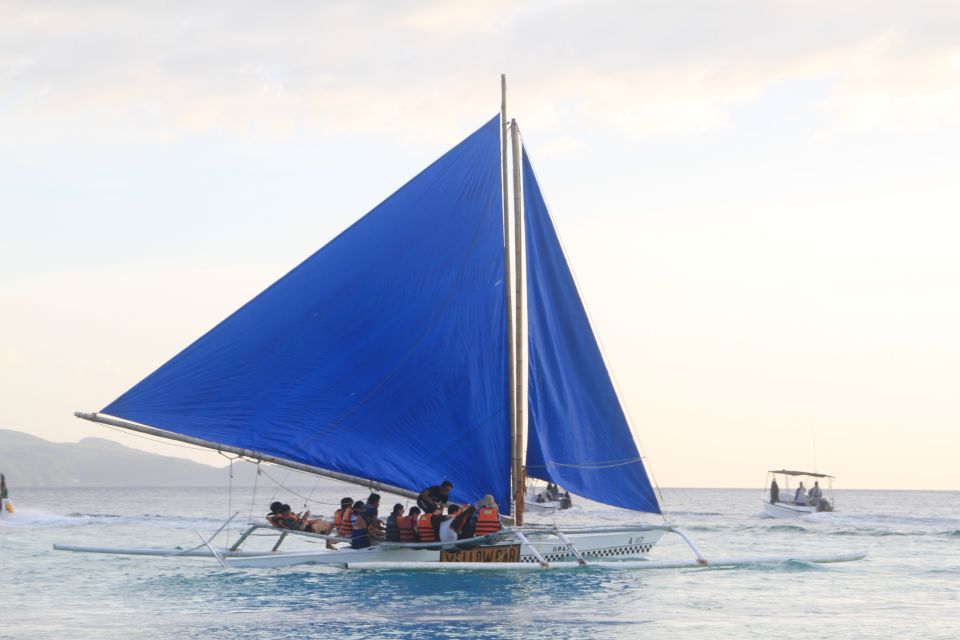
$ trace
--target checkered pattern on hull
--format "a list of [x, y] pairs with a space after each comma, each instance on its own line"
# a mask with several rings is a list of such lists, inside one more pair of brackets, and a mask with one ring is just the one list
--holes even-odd
[[[586, 551], [582, 551], [581, 554], [585, 559], [596, 559], [638, 555], [648, 553], [654, 545], [645, 543], [643, 544], [631, 545]], [[550, 553], [542, 554], [543, 558], [548, 562], [552, 562], [570, 560], [574, 560], [575, 556], [571, 553], [561, 552], [563, 553]], [[521, 555], [521, 562], [537, 562], [537, 559], [531, 555]]]

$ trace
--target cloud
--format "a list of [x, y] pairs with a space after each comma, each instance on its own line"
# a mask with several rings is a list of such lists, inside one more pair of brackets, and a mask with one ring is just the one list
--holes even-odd
[[282, 137], [363, 133], [447, 139], [498, 107], [498, 73], [506, 69], [512, 77], [511, 102], [531, 125], [553, 138], [591, 121], [628, 136], [696, 133], [728, 127], [735, 112], [781, 82], [822, 77], [834, 80], [818, 111], [826, 126], [840, 132], [890, 128], [928, 129], [958, 121], [958, 45], [937, 26], [955, 19], [960, 10], [931, 2], [925, 9], [892, 4], [805, 7], [742, 2], [692, 5], [693, 10], [638, 3], [499, 3], [478, 8], [474, 3], [445, 2], [360, 5], [224, 3], [152, 5], [93, 3], [6, 3], [0, 21], [0, 129], [8, 143], [79, 138], [119, 139], [160, 138], [217, 131], [244, 136]]

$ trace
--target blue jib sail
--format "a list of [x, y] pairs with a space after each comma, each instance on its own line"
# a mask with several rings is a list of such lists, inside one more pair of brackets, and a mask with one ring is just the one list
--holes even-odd
[[174, 432], [243, 448], [416, 491], [446, 479], [454, 483], [453, 499], [470, 502], [492, 493], [504, 513], [510, 512], [510, 445], [499, 126], [495, 117], [308, 259], [108, 406], [102, 412]]
[[523, 150], [523, 173], [526, 246], [529, 371], [529, 425], [526, 467], [529, 476], [556, 483], [573, 493], [605, 504], [652, 513], [660, 513], [660, 508], [598, 346], [527, 155]]

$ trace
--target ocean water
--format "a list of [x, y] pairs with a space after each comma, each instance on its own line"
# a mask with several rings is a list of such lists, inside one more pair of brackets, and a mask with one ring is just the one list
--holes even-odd
[[[330, 513], [343, 493], [365, 498], [362, 491], [325, 483], [284, 490], [265, 482], [256, 489], [29, 489], [10, 486], [17, 513], [0, 517], [0, 638], [140, 639], [345, 638], [666, 638], [675, 639], [744, 638], [860, 639], [865, 638], [960, 638], [960, 492], [836, 491], [837, 511], [790, 521], [761, 518], [758, 490], [665, 489], [663, 493], [672, 523], [685, 528], [707, 557], [866, 550], [866, 560], [827, 566], [793, 562], [732, 568], [633, 571], [585, 569], [538, 572], [362, 572], [316, 567], [223, 570], [211, 559], [108, 556], [53, 551], [54, 542], [112, 546], [192, 546], [199, 543], [195, 529], [209, 536], [232, 512], [240, 511], [236, 525], [217, 539], [235, 539], [248, 519], [259, 520], [271, 499], [281, 499], [298, 509], [308, 502], [315, 513]], [[635, 523], [642, 517], [596, 504], [582, 504], [558, 517], [561, 524]], [[668, 535], [653, 549], [651, 559], [687, 559], [691, 553], [679, 539]], [[262, 547], [270, 542], [260, 538], [251, 543]]]

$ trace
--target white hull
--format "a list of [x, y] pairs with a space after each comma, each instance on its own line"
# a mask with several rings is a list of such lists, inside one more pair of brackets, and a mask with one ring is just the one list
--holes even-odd
[[765, 515], [775, 518], [781, 518], [786, 519], [799, 517], [817, 512], [816, 506], [799, 505], [787, 502], [782, 502], [770, 503], [767, 499], [763, 499], [762, 502]]
[[[360, 550], [347, 549], [332, 551], [322, 551], [274, 553], [251, 557], [226, 557], [227, 565], [238, 567], [280, 567], [307, 564], [360, 566], [369, 563], [441, 563], [441, 551], [434, 550], [374, 547]], [[648, 553], [664, 533], [659, 528], [625, 533], [568, 533], [567, 537], [580, 553], [585, 560], [615, 560], [619, 558], [641, 558]], [[569, 544], [554, 537], [537, 537], [528, 544], [521, 544], [519, 562], [539, 564], [539, 560], [531, 547], [547, 562], [577, 561], [575, 555]], [[496, 550], [520, 544], [514, 541], [497, 544], [487, 548]], [[447, 562], [443, 564], [465, 565], [474, 563]]]
[[[784, 562], [792, 560], [815, 563], [852, 561], [863, 558], [865, 553], [728, 558], [706, 559], [682, 530], [667, 525], [623, 528], [597, 528], [561, 531], [554, 529], [513, 529], [497, 534], [499, 541], [493, 544], [479, 544], [453, 557], [445, 556], [438, 548], [394, 547], [383, 545], [361, 550], [341, 549], [326, 551], [258, 552], [242, 551], [237, 548], [246, 536], [229, 549], [216, 552], [205, 538], [203, 545], [188, 549], [85, 547], [70, 545], [53, 545], [58, 550], [114, 554], [177, 557], [215, 557], [225, 567], [275, 568], [306, 564], [361, 570], [512, 570], [571, 569], [585, 566], [601, 568], [628, 569], [681, 568]], [[696, 557], [691, 560], [647, 560], [643, 558], [666, 532], [674, 533], [685, 541]], [[247, 533], [266, 527], [252, 526]], [[310, 537], [322, 537], [315, 534], [296, 533]]]

